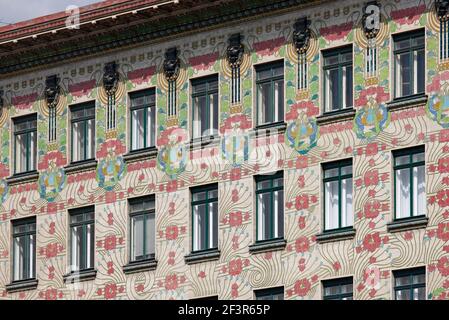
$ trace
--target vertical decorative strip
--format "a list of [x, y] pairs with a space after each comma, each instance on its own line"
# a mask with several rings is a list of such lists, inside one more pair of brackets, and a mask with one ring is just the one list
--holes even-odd
[[47, 104], [49, 117], [48, 134], [48, 142], [52, 142], [56, 141], [56, 113], [57, 115], [56, 108], [59, 100], [60, 88], [59, 83], [59, 79], [57, 75], [53, 75], [46, 78], [45, 87], [45, 99]]

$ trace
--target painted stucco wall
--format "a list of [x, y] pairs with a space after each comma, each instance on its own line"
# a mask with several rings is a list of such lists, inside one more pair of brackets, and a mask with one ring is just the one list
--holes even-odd
[[[346, 276], [354, 276], [354, 299], [392, 299], [392, 270], [426, 265], [427, 293], [429, 299], [446, 299], [449, 293], [449, 124], [446, 114], [436, 112], [433, 97], [445, 96], [449, 82], [449, 67], [439, 62], [439, 25], [431, 1], [408, 1], [381, 1], [383, 22], [376, 41], [379, 48], [378, 77], [367, 79], [364, 72], [366, 39], [360, 27], [363, 4], [358, 1], [341, 1], [254, 19], [227, 27], [121, 52], [11, 77], [0, 81], [7, 107], [0, 120], [0, 299], [185, 299], [216, 295], [221, 299], [253, 299], [253, 289], [285, 286], [285, 299], [321, 299], [321, 280]], [[425, 144], [427, 206], [428, 224], [426, 228], [396, 233], [387, 232], [387, 224], [393, 220], [392, 149]], [[223, 141], [226, 130], [237, 130], [249, 140], [248, 161], [232, 163], [221, 145], [189, 152], [187, 144], [190, 139], [190, 79], [215, 73], [219, 73], [220, 133]], [[426, 43], [426, 92], [429, 96], [429, 103], [388, 112], [386, 103], [392, 99], [391, 34], [425, 27]], [[315, 237], [322, 231], [321, 163], [352, 157], [354, 166], [354, 239], [318, 244]], [[322, 111], [321, 50], [353, 43], [355, 119], [317, 125], [316, 118]], [[286, 250], [250, 255], [248, 248], [255, 240], [254, 175], [284, 170]], [[163, 157], [124, 163], [123, 155], [127, 153], [129, 140], [128, 93], [156, 86], [157, 126], [159, 155], [166, 153], [173, 138], [186, 156], [179, 167], [164, 161]], [[191, 251], [189, 187], [218, 181], [219, 189], [219, 260], [191, 265], [185, 264], [184, 257]], [[257, 139], [251, 134], [255, 123], [254, 65], [284, 59], [286, 133]], [[156, 194], [156, 270], [126, 275], [121, 271], [129, 256], [128, 234], [129, 224], [127, 199], [149, 194]], [[69, 270], [68, 209], [85, 206], [95, 203], [96, 280], [65, 285], [63, 277]], [[37, 290], [8, 293], [4, 288], [11, 280], [11, 220], [33, 215], [37, 216]], [[98, 169], [68, 174], [63, 169], [70, 161], [70, 134], [69, 105], [96, 100], [96, 145]], [[7, 185], [6, 178], [12, 174], [12, 118], [31, 113], [38, 113], [38, 182]], [[296, 90], [297, 60], [292, 42], [292, 25], [297, 18], [306, 15], [311, 19], [313, 36], [308, 53], [308, 91]], [[239, 31], [244, 35], [245, 54], [242, 66], [242, 105], [237, 107], [230, 105], [230, 71], [225, 58], [228, 35]], [[182, 68], [178, 81], [178, 113], [176, 118], [167, 118], [166, 81], [162, 73], [163, 51], [173, 46], [179, 48]], [[117, 94], [117, 131], [105, 132], [106, 95], [101, 85], [103, 65], [112, 60], [118, 61], [121, 79]], [[48, 113], [43, 97], [45, 76], [58, 73], [64, 91], [57, 109], [57, 143], [47, 143]], [[362, 125], [371, 108], [377, 111], [377, 123]], [[112, 162], [118, 163], [114, 174], [105, 176], [103, 168]], [[58, 184], [48, 185], [45, 178], [52, 174], [58, 177]]]

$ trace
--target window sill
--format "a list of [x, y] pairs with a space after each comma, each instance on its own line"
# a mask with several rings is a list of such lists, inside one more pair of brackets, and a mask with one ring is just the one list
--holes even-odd
[[267, 124], [259, 125], [255, 127], [252, 133], [252, 136], [258, 137], [259, 136], [266, 136], [274, 132], [274, 134], [281, 134], [285, 132], [286, 130], [287, 125], [284, 121], [280, 121], [280, 122], [269, 123]]
[[34, 290], [37, 288], [38, 284], [38, 280], [36, 279], [30, 279], [26, 280], [16, 281], [6, 285], [6, 291], [9, 293], [30, 290]]
[[195, 252], [193, 252], [189, 254], [184, 257], [185, 261], [185, 263], [189, 265], [192, 264], [211, 261], [216, 260], [218, 260], [220, 256], [220, 251], [217, 249], [210, 249], [212, 250], [207, 250]]
[[285, 249], [287, 243], [285, 239], [281, 238], [283, 239], [265, 240], [267, 241], [256, 242], [256, 243], [249, 246], [249, 252], [252, 253], [260, 253], [270, 251], [276, 251]]
[[136, 150], [131, 151], [123, 156], [123, 158], [126, 163], [145, 159], [156, 158], [158, 153], [158, 151], [156, 147], [150, 147], [152, 148], [148, 148]]
[[89, 270], [84, 270], [77, 272], [72, 272], [68, 274], [63, 276], [64, 282], [67, 283], [72, 283], [86, 281], [94, 280], [96, 278], [97, 270], [91, 269], [87, 269]]
[[123, 267], [123, 272], [126, 274], [130, 274], [140, 272], [151, 271], [156, 269], [157, 265], [157, 260], [153, 259], [145, 260], [141, 261], [131, 262]]
[[195, 138], [190, 140], [189, 150], [193, 150], [198, 149], [202, 149], [206, 147], [214, 147], [219, 145], [220, 141], [220, 136], [218, 135], [213, 135], [211, 136], [207, 136]]
[[356, 231], [354, 228], [344, 228], [346, 229], [341, 229], [333, 231], [326, 231], [316, 236], [316, 241], [319, 243], [324, 243], [336, 241], [347, 240], [353, 239], [355, 237]]
[[39, 175], [38, 171], [31, 171], [29, 172], [19, 173], [7, 178], [6, 180], [9, 185], [12, 185], [21, 183], [25, 183], [37, 181], [39, 179]]
[[425, 94], [416, 94], [418, 95], [413, 95], [404, 97], [396, 98], [390, 102], [387, 103], [388, 109], [388, 111], [393, 111], [408, 108], [426, 104], [428, 100], [428, 96]]
[[421, 217], [406, 218], [402, 219], [398, 219], [394, 221], [387, 224], [387, 231], [390, 232], [398, 232], [416, 229], [424, 228], [427, 226], [429, 218], [425, 216], [419, 216]]
[[68, 174], [91, 170], [96, 168], [97, 166], [97, 160], [93, 159], [91, 160], [81, 161], [77, 162], [73, 162], [70, 164], [64, 167], [65, 173]]
[[335, 111], [329, 112], [327, 112], [321, 115], [316, 117], [317, 123], [319, 125], [348, 120], [353, 120], [357, 111], [353, 108], [346, 108], [348, 109], [343, 109]]

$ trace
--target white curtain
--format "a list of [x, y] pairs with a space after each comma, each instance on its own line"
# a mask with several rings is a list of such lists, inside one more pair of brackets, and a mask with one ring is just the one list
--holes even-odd
[[410, 173], [408, 168], [404, 169], [396, 170], [396, 212], [396, 218], [402, 218], [410, 216], [411, 209], [410, 206]]
[[413, 188], [414, 192], [413, 199], [413, 216], [422, 215], [426, 215], [426, 209], [425, 186], [425, 170], [424, 166], [413, 167]]
[[330, 181], [325, 183], [325, 230], [335, 229], [339, 227], [338, 216], [339, 212], [338, 201], [338, 181]]
[[341, 198], [342, 214], [342, 223], [341, 227], [345, 227], [352, 226], [353, 224], [353, 215], [352, 204], [353, 200], [352, 191], [353, 186], [352, 183], [352, 178], [348, 178], [350, 179], [346, 179], [342, 180], [342, 188], [341, 192], [342, 200]]

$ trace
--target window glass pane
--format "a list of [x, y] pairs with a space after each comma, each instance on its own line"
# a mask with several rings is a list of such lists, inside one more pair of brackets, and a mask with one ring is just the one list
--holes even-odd
[[143, 209], [146, 210], [153, 210], [155, 207], [155, 203], [154, 198], [148, 198], [143, 201]]
[[202, 205], [197, 205], [193, 207], [194, 222], [194, 251], [206, 249], [206, 234], [208, 231], [208, 227], [206, 224], [206, 208], [207, 204], [200, 204]]
[[86, 159], [93, 159], [95, 156], [95, 121], [96, 120], [92, 119], [87, 121], [87, 135], [86, 144], [87, 152]]
[[395, 50], [405, 49], [410, 47], [410, 39], [408, 38], [405, 39], [397, 41], [395, 41]]
[[30, 279], [35, 278], [35, 267], [36, 269], [35, 262], [35, 256], [36, 242], [36, 238], [34, 234], [30, 235], [29, 236], [29, 241], [28, 260], [29, 268], [28, 277], [26, 278]]
[[218, 191], [219, 190], [216, 189], [208, 191], [209, 192], [208, 197], [209, 199], [218, 198]]
[[138, 201], [133, 201], [130, 205], [130, 211], [133, 212], [140, 212], [144, 210], [144, 205], [143, 201], [140, 201], [136, 200]]
[[424, 50], [420, 50], [415, 53], [416, 58], [416, 70], [414, 70], [416, 75], [416, 79], [415, 84], [416, 82], [416, 87], [415, 94], [424, 92], [425, 80], [425, 55]]
[[265, 193], [258, 194], [258, 225], [257, 232], [258, 240], [265, 240], [271, 238], [270, 234], [271, 216], [272, 209], [271, 206], [271, 197], [269, 192]]
[[146, 216], [146, 221], [145, 219], [146, 225], [146, 240], [145, 238], [146, 244], [146, 250], [145, 254], [147, 255], [146, 258], [149, 258], [149, 256], [154, 256], [155, 250], [155, 218], [154, 214], [150, 214]]
[[340, 56], [340, 61], [343, 62], [350, 62], [352, 61], [352, 57], [353, 55], [351, 50], [350, 52], [342, 53]]
[[407, 275], [405, 276], [396, 277], [396, 286], [400, 286], [409, 285], [411, 284], [410, 279], [411, 281], [411, 277]]
[[425, 170], [424, 166], [413, 167], [413, 208], [414, 210], [413, 215], [415, 216], [419, 215], [423, 215], [426, 213], [426, 209], [425, 178]]
[[342, 167], [341, 170], [341, 175], [347, 175], [352, 174], [352, 165], [350, 165], [348, 166]]
[[410, 300], [410, 290], [408, 289], [403, 289], [405, 290], [400, 290], [396, 291], [396, 300]]
[[276, 122], [283, 121], [284, 119], [284, 106], [283, 108], [284, 100], [284, 95], [283, 80], [279, 80], [274, 83], [275, 103], [275, 117], [274, 121]]
[[263, 83], [258, 85], [258, 123], [261, 124], [270, 123], [274, 121], [272, 111], [273, 105], [272, 107], [271, 94], [271, 83], [267, 82], [268, 83]]
[[202, 192], [197, 192], [193, 194], [193, 201], [201, 201], [206, 199], [206, 192], [204, 191]]
[[206, 103], [207, 101], [206, 96], [198, 96], [200, 97], [195, 97], [193, 103], [194, 107], [193, 122], [193, 126], [194, 130], [193, 131], [194, 137], [199, 137], [203, 136], [203, 135], [208, 128], [207, 107]]
[[71, 242], [71, 257], [72, 271], [76, 271], [80, 270], [81, 245], [82, 237], [82, 226], [74, 226], [76, 227], [72, 227]]
[[396, 218], [400, 218], [409, 217], [411, 213], [410, 202], [410, 169], [406, 169], [396, 170], [395, 174], [396, 182], [395, 200], [396, 206]]
[[275, 77], [279, 76], [283, 76], [284, 70], [283, 66], [280, 66], [273, 68], [273, 76]]
[[14, 253], [14, 281], [23, 280], [25, 275], [24, 271], [25, 269], [25, 242], [26, 244], [25, 236], [21, 236], [23, 237], [15, 237], [14, 240], [14, 249], [13, 247]]
[[339, 73], [338, 68], [333, 68], [335, 69], [330, 69], [325, 71], [326, 85], [325, 97], [326, 105], [326, 110], [329, 111], [339, 110]]
[[155, 107], [152, 107], [147, 109], [147, 137], [146, 141], [147, 143], [146, 147], [151, 147], [155, 146], [155, 140], [156, 134], [155, 130], [156, 126], [155, 121], [156, 123]]
[[94, 230], [94, 225], [89, 223], [86, 227], [86, 233], [87, 231], [86, 238], [86, 263], [85, 267], [86, 269], [93, 268], [95, 247]]
[[85, 145], [83, 137], [84, 135], [84, 122], [76, 122], [72, 124], [72, 136], [73, 142], [72, 149], [73, 161], [78, 161], [83, 160], [84, 156], [84, 151]]
[[421, 284], [425, 283], [425, 275], [423, 272], [422, 274], [418, 274], [413, 276], [413, 284]]
[[338, 181], [325, 182], [325, 229], [327, 230], [334, 229], [339, 227], [339, 221], [338, 214], [339, 216], [338, 199]]
[[325, 172], [325, 178], [336, 177], [338, 176], [339, 170], [338, 168], [335, 168], [331, 169], [326, 169]]
[[408, 155], [403, 156], [395, 157], [395, 163], [396, 165], [400, 165], [409, 164], [410, 162], [410, 156]]
[[398, 55], [396, 68], [397, 68], [398, 75], [397, 79], [398, 83], [398, 93], [397, 91], [398, 96], [406, 96], [412, 94], [411, 87], [411, 74], [410, 69], [411, 67], [410, 54], [408, 52]]
[[336, 295], [340, 293], [340, 286], [338, 285], [334, 285], [336, 286], [329, 286], [325, 288], [325, 295], [327, 296], [332, 295]]
[[341, 215], [342, 213], [341, 222], [341, 227], [345, 227], [352, 226], [353, 224], [353, 218], [352, 201], [353, 203], [352, 195], [352, 191], [353, 187], [352, 182], [352, 178], [350, 178], [342, 180], [341, 185], [342, 188], [341, 193], [341, 211], [342, 209]]
[[[283, 217], [284, 213], [284, 207], [283, 190], [280, 190], [273, 193], [274, 197], [273, 202], [274, 200], [274, 208], [275, 212], [273, 213], [274, 215], [274, 223], [273, 228], [274, 234], [271, 236], [274, 238], [279, 238], [283, 237], [284, 233]], [[270, 222], [269, 220], [268, 225], [272, 224], [271, 220]]]
[[271, 180], [263, 180], [265, 181], [261, 181], [257, 183], [257, 189], [259, 190], [266, 189], [271, 187]]
[[413, 162], [421, 162], [425, 161], [425, 156], [423, 152], [421, 153], [414, 154], [412, 160], [413, 158]]
[[425, 300], [425, 287], [420, 287], [422, 288], [414, 288], [413, 291], [413, 300]]
[[424, 46], [424, 36], [414, 36], [412, 39], [412, 45], [415, 46]]
[[211, 121], [212, 125], [211, 129], [213, 129], [213, 131], [209, 134], [213, 135], [217, 133], [218, 131], [218, 121], [219, 117], [218, 102], [218, 94], [216, 93], [210, 96], [211, 102], [212, 113], [211, 114]]
[[325, 57], [325, 62], [324, 60], [325, 65], [330, 65], [337, 64], [339, 61], [339, 55], [337, 54], [334, 55]]
[[209, 203], [209, 244], [208, 248], [217, 248], [218, 246], [218, 202], [211, 202], [213, 203]]
[[273, 182], [273, 187], [276, 187], [283, 186], [283, 178], [277, 178], [279, 179], [274, 179]]
[[138, 109], [131, 112], [132, 121], [132, 148], [133, 150], [140, 149], [144, 147], [144, 109]]
[[143, 248], [144, 244], [144, 216], [142, 215], [140, 216], [136, 216], [131, 219], [132, 223], [132, 236], [131, 234], [132, 242], [132, 259], [133, 261], [140, 260], [144, 258], [144, 252]]
[[193, 93], [201, 93], [206, 91], [207, 82], [202, 82], [204, 83], [198, 83], [193, 85]]
[[85, 111], [85, 116], [88, 117], [95, 117], [95, 108], [93, 104], [92, 106], [88, 106], [90, 107], [85, 108], [84, 113]]
[[271, 78], [272, 74], [272, 70], [270, 69], [265, 69], [267, 70], [263, 70], [257, 71], [257, 79], [259, 80], [263, 80]]
[[352, 293], [353, 291], [353, 285], [351, 284], [347, 284], [345, 285], [341, 285], [341, 293], [343, 294], [348, 293]]
[[15, 140], [16, 138], [15, 153], [16, 158], [15, 165], [15, 169], [16, 173], [26, 172], [26, 140], [27, 142], [26, 134], [19, 134], [21, 135], [16, 135]]
[[36, 165], [37, 141], [37, 134], [35, 131], [29, 133], [29, 140], [30, 138], [29, 145], [29, 158], [28, 171], [31, 171], [36, 169]]
[[352, 66], [346, 66], [348, 67], [343, 67], [343, 71], [344, 79], [343, 78], [344, 84], [344, 95], [343, 104], [344, 102], [343, 108], [347, 108], [352, 107], [353, 103], [353, 79]]

